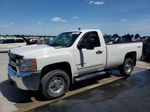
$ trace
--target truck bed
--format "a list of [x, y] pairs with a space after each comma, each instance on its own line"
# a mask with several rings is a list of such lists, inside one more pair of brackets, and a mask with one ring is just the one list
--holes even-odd
[[140, 60], [142, 53], [142, 44], [143, 46], [142, 42], [139, 42], [135, 43], [124, 43], [118, 44], [106, 45], [107, 56], [106, 67], [107, 68], [115, 67], [121, 65], [122, 65], [122, 64], [127, 53], [132, 52], [136, 52], [136, 60]]

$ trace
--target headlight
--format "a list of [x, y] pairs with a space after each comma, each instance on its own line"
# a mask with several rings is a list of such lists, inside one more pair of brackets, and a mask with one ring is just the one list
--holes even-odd
[[19, 62], [19, 66], [20, 72], [32, 72], [37, 71], [37, 66], [36, 59], [21, 59]]

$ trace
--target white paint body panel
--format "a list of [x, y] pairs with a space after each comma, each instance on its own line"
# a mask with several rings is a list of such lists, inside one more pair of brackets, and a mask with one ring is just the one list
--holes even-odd
[[114, 67], [120, 65], [122, 65], [126, 54], [130, 52], [136, 52], [137, 56], [136, 54], [136, 60], [140, 60], [140, 58], [142, 54], [142, 43], [127, 43], [125, 44], [121, 44], [107, 45], [107, 63], [106, 68], [109, 68]]

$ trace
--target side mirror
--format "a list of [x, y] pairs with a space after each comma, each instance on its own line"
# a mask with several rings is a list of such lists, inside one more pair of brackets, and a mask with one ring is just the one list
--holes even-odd
[[88, 50], [93, 50], [94, 48], [94, 44], [92, 38], [89, 39], [85, 41], [80, 41], [77, 46], [78, 49], [80, 50], [84, 48]]
[[88, 50], [93, 50], [94, 48], [95, 47], [91, 44], [84, 45], [83, 43], [79, 43], [77, 46], [78, 49], [80, 50], [84, 48]]
[[86, 48], [88, 50], [93, 50], [94, 48], [95, 47], [91, 44], [89, 45], [87, 45]]
[[85, 48], [85, 45], [82, 43], [78, 43], [77, 47], [80, 51], [82, 48]]

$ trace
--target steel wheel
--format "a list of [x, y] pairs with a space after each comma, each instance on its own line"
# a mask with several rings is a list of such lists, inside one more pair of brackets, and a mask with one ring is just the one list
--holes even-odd
[[65, 83], [64, 79], [61, 77], [55, 76], [57, 77], [52, 78], [49, 82], [48, 86], [48, 90], [49, 94], [51, 92], [54, 94], [58, 94], [59, 93], [64, 89]]
[[128, 72], [128, 74], [132, 71], [133, 67], [133, 66], [131, 61], [129, 61], [125, 63], [124, 68], [127, 74]]
[[128, 76], [132, 73], [134, 64], [133, 59], [129, 58], [126, 58], [124, 61], [123, 65], [120, 67], [120, 71], [121, 75]]

